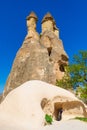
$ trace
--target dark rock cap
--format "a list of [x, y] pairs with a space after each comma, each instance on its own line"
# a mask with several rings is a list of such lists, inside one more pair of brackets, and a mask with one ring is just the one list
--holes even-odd
[[43, 18], [41, 23], [46, 22], [44, 21], [51, 20], [55, 25], [55, 21], [50, 13], [48, 12]]
[[34, 12], [32, 11], [29, 16], [28, 15], [26, 19], [29, 20], [31, 18], [35, 18], [37, 22], [38, 18]]

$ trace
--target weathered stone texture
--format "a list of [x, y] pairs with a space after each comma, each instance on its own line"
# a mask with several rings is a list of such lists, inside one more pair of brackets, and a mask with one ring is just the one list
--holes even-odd
[[[3, 97], [7, 95], [8, 92], [15, 88], [19, 86], [23, 83], [29, 80], [37, 79], [40, 80], [53, 84], [57, 83], [56, 82], [56, 79], [60, 79], [63, 77], [64, 73], [64, 66], [68, 64], [68, 57], [64, 49], [62, 42], [57, 34], [55, 34], [55, 30], [57, 30], [58, 33], [57, 27], [56, 29], [54, 28], [56, 25], [53, 18], [50, 18], [53, 16], [46, 14], [48, 15], [44, 17], [42, 23], [42, 32], [40, 37], [36, 30], [36, 26], [37, 16], [33, 13], [31, 13], [27, 18], [27, 22], [28, 32], [23, 43], [21, 47], [17, 53], [11, 71], [7, 80], [3, 95]], [[49, 16], [48, 18], [46, 17]]]

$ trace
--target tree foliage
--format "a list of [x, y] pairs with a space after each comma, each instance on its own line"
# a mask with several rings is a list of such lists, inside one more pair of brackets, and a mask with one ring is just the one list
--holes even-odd
[[67, 66], [66, 69], [65, 74], [62, 80], [56, 82], [56, 86], [57, 85], [66, 89], [76, 89], [77, 91], [77, 95], [79, 94], [81, 99], [85, 101], [86, 103], [87, 99], [87, 51], [79, 51], [79, 52], [76, 56], [75, 54], [72, 62], [72, 63]]

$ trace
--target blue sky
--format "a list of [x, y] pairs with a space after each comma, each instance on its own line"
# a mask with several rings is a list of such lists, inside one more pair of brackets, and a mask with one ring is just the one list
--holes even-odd
[[8, 75], [10, 72], [13, 61], [15, 57], [16, 53], [21, 46], [25, 37], [27, 33], [26, 22], [26, 16], [32, 11], [34, 11], [37, 15], [38, 17], [37, 30], [40, 34], [41, 30], [41, 21], [44, 15], [48, 12], [50, 12], [56, 21], [57, 27], [59, 28], [60, 32], [60, 38], [62, 39], [64, 46], [65, 50], [69, 56], [70, 61], [72, 61], [72, 58], [74, 54], [78, 53], [78, 50], [87, 50], [87, 0], [1, 0], [0, 3], [0, 62], [0, 92], [2, 92], [7, 79]]

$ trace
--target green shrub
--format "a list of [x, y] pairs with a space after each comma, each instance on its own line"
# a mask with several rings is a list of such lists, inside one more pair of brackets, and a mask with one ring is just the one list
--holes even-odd
[[46, 123], [51, 124], [52, 124], [53, 120], [51, 115], [46, 114], [45, 117]]
[[81, 120], [82, 121], [87, 122], [87, 118], [83, 117], [76, 117], [75, 119]]

